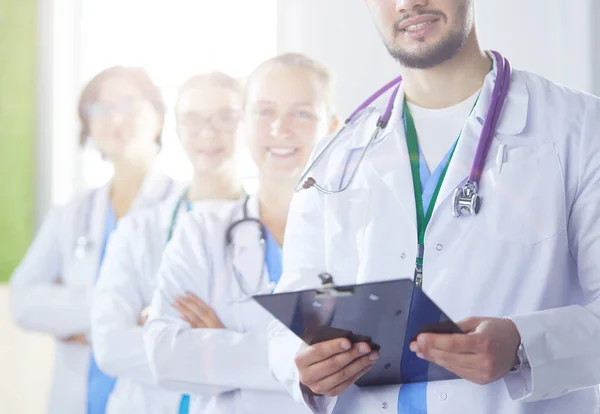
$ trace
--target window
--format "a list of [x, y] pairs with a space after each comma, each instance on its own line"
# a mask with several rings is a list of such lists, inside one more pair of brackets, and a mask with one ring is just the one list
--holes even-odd
[[[191, 167], [186, 163], [176, 136], [172, 111], [178, 86], [192, 75], [213, 70], [220, 70], [233, 76], [243, 78], [260, 62], [276, 54], [277, 46], [277, 13], [276, 0], [243, 1], [239, 0], [222, 1], [218, 0], [82, 0], [81, 15], [81, 64], [82, 78], [86, 81], [103, 69], [116, 64], [142, 66], [147, 70], [163, 92], [169, 112], [165, 121], [164, 146], [158, 162], [165, 171], [177, 178], [189, 177]], [[102, 161], [97, 153], [85, 151], [82, 164], [84, 179], [90, 185], [99, 185], [106, 182], [112, 172], [109, 164]], [[251, 180], [255, 175], [255, 168], [249, 156], [245, 154], [242, 167], [244, 175]]]

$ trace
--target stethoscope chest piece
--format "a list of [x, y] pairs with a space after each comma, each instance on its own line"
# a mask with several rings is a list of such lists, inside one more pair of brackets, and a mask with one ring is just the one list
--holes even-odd
[[464, 214], [467, 215], [477, 215], [480, 210], [482, 200], [478, 193], [477, 183], [469, 181], [467, 181], [464, 186], [456, 188], [453, 195], [452, 212], [453, 217], [457, 218]]

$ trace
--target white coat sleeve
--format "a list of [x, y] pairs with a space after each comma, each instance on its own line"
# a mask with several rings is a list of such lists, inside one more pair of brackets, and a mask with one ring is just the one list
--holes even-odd
[[141, 258], [135, 255], [136, 250], [144, 254], [152, 254], [140, 245], [145, 245], [146, 237], [152, 237], [141, 229], [137, 229], [131, 217], [125, 217], [111, 236], [95, 289], [92, 307], [92, 345], [98, 366], [110, 376], [125, 378], [144, 384], [155, 384], [148, 363], [144, 346], [142, 327], [137, 325], [140, 315], [145, 306], [142, 285], [144, 277], [152, 277], [143, 273], [144, 269], [140, 268]]
[[152, 301], [149, 320], [144, 328], [144, 339], [150, 364], [158, 384], [165, 389], [186, 393], [210, 396], [238, 389], [267, 390], [283, 391], [282, 386], [268, 374], [267, 345], [266, 333], [241, 333], [226, 329], [194, 329], [182, 319], [179, 312], [171, 305], [176, 297], [191, 292], [208, 303], [210, 278], [224, 276], [212, 274], [211, 260], [222, 259], [224, 253], [222, 247], [212, 247], [207, 237], [203, 218], [198, 215], [187, 214], [183, 216], [171, 241], [166, 249], [158, 276], [159, 285]]
[[600, 216], [598, 209], [600, 202], [600, 103], [594, 100], [586, 113], [580, 142], [571, 144], [577, 147], [577, 156], [570, 161], [578, 159], [579, 171], [573, 171], [577, 176], [577, 181], [570, 183], [577, 188], [572, 204], [567, 228], [571, 253], [577, 264], [577, 273], [571, 276], [577, 277], [585, 295], [587, 306], [576, 305], [562, 308], [546, 310], [527, 315], [511, 316], [519, 331], [531, 366], [529, 371], [509, 375], [504, 379], [512, 398], [527, 401], [555, 398], [575, 390], [600, 385]]
[[[323, 199], [313, 187], [312, 189], [301, 191], [294, 196], [290, 208], [286, 229], [283, 256], [283, 273], [275, 293], [318, 287], [319, 283], [318, 274], [326, 271], [325, 254], [326, 245], [325, 241]], [[299, 372], [295, 364], [295, 356], [303, 342], [279, 321], [275, 320], [269, 325], [269, 359], [271, 372], [285, 387], [290, 394], [298, 401], [303, 402], [316, 413], [331, 413], [337, 401], [337, 397], [312, 396], [303, 392], [300, 386]]]
[[10, 296], [11, 310], [16, 324], [25, 329], [49, 334], [61, 338], [88, 332], [90, 324], [90, 304], [92, 293], [92, 286], [83, 285], [63, 284], [61, 278], [64, 266], [63, 259], [64, 234], [65, 229], [63, 225], [69, 218], [63, 217], [67, 212], [66, 208], [55, 208], [49, 213], [22, 261], [13, 274], [10, 281]]

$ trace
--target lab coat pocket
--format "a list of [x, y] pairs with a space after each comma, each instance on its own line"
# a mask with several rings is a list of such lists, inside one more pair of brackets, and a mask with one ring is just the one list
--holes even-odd
[[491, 168], [485, 172], [481, 185], [483, 199], [482, 206], [490, 235], [495, 238], [508, 242], [531, 245], [552, 237], [566, 230], [566, 215], [564, 182], [559, 159], [552, 143], [545, 143], [537, 146], [518, 147], [507, 150], [500, 168]]

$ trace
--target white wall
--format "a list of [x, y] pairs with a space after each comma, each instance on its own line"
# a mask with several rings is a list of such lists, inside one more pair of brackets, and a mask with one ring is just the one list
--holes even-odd
[[562, 0], [504, 0], [500, 3], [496, 0], [479, 0], [477, 4], [478, 28], [483, 47], [498, 50], [507, 56], [516, 68], [532, 71], [564, 85], [588, 92], [592, 92], [592, 46], [593, 34], [592, 8], [598, 0], [576, 0], [566, 3]]
[[280, 0], [278, 15], [279, 52], [287, 52], [291, 51], [304, 53], [326, 64], [336, 74], [338, 110], [340, 117], [346, 117], [354, 108], [387, 80], [397, 76], [397, 64], [388, 54], [380, 39], [379, 34], [372, 23], [366, 7], [361, 0]]
[[81, 82], [79, 58], [80, 48], [80, 31], [79, 22], [80, 0], [38, 0], [38, 42], [37, 131], [36, 190], [36, 213], [37, 225], [41, 223], [51, 205], [66, 203], [74, 189], [81, 186], [81, 175], [76, 173], [80, 168], [81, 161], [78, 144], [78, 135], [79, 127], [76, 108]]
[[[562, 0], [477, 0], [478, 29], [483, 46], [488, 49], [496, 49], [509, 58], [515, 67], [535, 72], [567, 86], [593, 93], [600, 94], [600, 58], [596, 52], [600, 46], [600, 29], [593, 23], [600, 18], [599, 0], [575, 0], [567, 4]], [[335, 71], [338, 79], [338, 96], [340, 115], [345, 116], [370, 93], [397, 74], [398, 70], [395, 63], [388, 55], [371, 20], [367, 9], [362, 0], [279, 0], [279, 52], [295, 51], [305, 53], [324, 62]]]
[[592, 87], [591, 92], [600, 97], [600, 27], [597, 23], [600, 19], [600, 1], [596, 0], [591, 0], [592, 4], [591, 8], [591, 12], [587, 20], [592, 29], [591, 37], [592, 39], [591, 51], [589, 52], [592, 62]]

